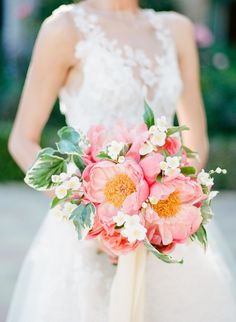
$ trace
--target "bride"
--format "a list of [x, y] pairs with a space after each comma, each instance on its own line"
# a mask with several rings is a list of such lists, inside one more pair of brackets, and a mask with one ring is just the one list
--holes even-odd
[[[196, 165], [200, 171], [207, 159], [208, 143], [204, 111], [199, 86], [198, 60], [191, 23], [185, 16], [172, 12], [155, 12], [151, 10], [143, 10], [138, 7], [138, 0], [86, 0], [79, 3], [59, 7], [42, 25], [33, 53], [18, 112], [9, 143], [11, 153], [21, 168], [26, 171], [33, 162], [40, 148], [39, 144], [41, 133], [57, 97], [60, 97], [61, 112], [65, 114], [67, 124], [85, 131], [93, 124], [103, 123], [111, 127], [117, 119], [128, 119], [135, 123], [141, 120], [144, 97], [155, 111], [156, 116], [165, 115], [170, 125], [176, 112], [180, 124], [187, 124], [192, 130], [184, 134], [184, 140], [186, 145], [199, 152], [200, 162]], [[116, 303], [118, 315], [113, 316], [109, 315], [109, 307], [112, 284], [119, 267], [112, 265], [104, 245], [98, 245], [98, 241], [78, 241], [66, 224], [48, 213], [27, 255], [19, 277], [8, 317], [7, 322], [147, 322], [232, 322], [236, 320], [235, 298], [233, 294], [233, 278], [225, 259], [220, 251], [215, 234], [210, 233], [210, 247], [205, 255], [199, 247], [192, 244], [179, 246], [173, 255], [186, 259], [183, 265], [167, 265], [157, 260], [152, 254], [148, 252], [145, 275], [144, 317], [125, 316], [122, 305], [126, 296], [126, 288], [120, 285], [120, 291], [124, 298]]]

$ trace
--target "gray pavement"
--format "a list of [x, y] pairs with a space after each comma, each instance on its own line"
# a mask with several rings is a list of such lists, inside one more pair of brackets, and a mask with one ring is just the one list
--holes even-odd
[[[49, 200], [44, 194], [36, 192], [22, 184], [10, 184], [0, 185], [0, 322], [4, 322], [7, 310], [14, 286], [23, 258], [43, 219], [49, 206]], [[215, 199], [214, 208], [216, 221], [233, 255], [236, 260], [236, 191], [224, 191]]]

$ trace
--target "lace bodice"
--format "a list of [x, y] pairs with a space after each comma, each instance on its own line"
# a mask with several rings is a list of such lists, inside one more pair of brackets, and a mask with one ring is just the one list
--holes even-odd
[[64, 5], [57, 9], [53, 14], [58, 14], [65, 11], [70, 13], [81, 36], [75, 48], [75, 56], [79, 60], [81, 68], [75, 69], [71, 76], [60, 92], [60, 111], [65, 114], [67, 123], [72, 126], [87, 131], [91, 125], [101, 123], [110, 126], [120, 119], [130, 124], [142, 120], [144, 98], [148, 101], [154, 110], [156, 116], [165, 115], [170, 123], [172, 123], [178, 98], [181, 92], [182, 84], [179, 69], [175, 44], [170, 31], [166, 22], [166, 16], [171, 14], [163, 12], [158, 13], [149, 9], [140, 9], [137, 14], [127, 13], [116, 13], [93, 10], [85, 2], [80, 4]]

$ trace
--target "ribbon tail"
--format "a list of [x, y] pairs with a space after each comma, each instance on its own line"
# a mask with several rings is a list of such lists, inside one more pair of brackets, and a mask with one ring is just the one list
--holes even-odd
[[145, 277], [146, 261], [147, 250], [143, 244], [140, 244], [138, 248], [134, 251], [124, 255], [120, 255], [119, 258], [117, 269], [111, 288], [109, 308], [109, 322], [144, 322]]

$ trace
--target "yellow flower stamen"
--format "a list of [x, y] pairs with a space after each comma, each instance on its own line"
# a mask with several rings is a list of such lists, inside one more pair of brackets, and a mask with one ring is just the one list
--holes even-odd
[[160, 200], [157, 204], [152, 205], [153, 210], [160, 216], [158, 217], [168, 218], [175, 217], [178, 212], [179, 212], [181, 203], [178, 192], [174, 192], [170, 194], [168, 198], [164, 200]]
[[113, 204], [115, 207], [120, 208], [122, 205], [125, 199], [131, 194], [136, 191], [136, 188], [134, 183], [128, 175], [124, 174], [119, 174], [114, 176], [111, 180], [107, 182], [105, 186], [104, 193], [105, 196], [107, 201]]

